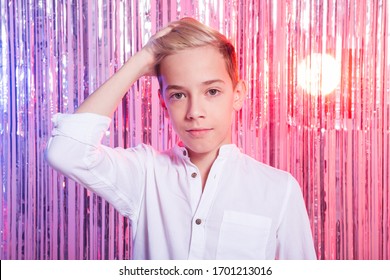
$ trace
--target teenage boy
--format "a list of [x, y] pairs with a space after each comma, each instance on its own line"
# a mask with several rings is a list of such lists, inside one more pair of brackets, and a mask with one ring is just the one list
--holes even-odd
[[[152, 37], [146, 46], [127, 61], [120, 70], [84, 101], [74, 114], [56, 114], [53, 119], [55, 127], [47, 148], [47, 160], [56, 169], [90, 189], [112, 204], [120, 213], [131, 220], [133, 232], [134, 259], [316, 259], [308, 217], [299, 185], [290, 174], [263, 164], [240, 152], [231, 139], [231, 126], [233, 113], [241, 109], [246, 92], [245, 83], [238, 78], [236, 55], [233, 45], [223, 35], [191, 18], [186, 18], [172, 23]], [[159, 82], [161, 103], [181, 141], [170, 150], [161, 152], [143, 144], [128, 149], [105, 147], [100, 142], [103, 134], [109, 128], [110, 118], [130, 86], [143, 75], [157, 75]]]

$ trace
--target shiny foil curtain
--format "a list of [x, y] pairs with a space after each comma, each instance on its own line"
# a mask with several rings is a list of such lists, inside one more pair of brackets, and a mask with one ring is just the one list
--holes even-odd
[[[72, 113], [81, 102], [120, 67], [128, 58], [142, 47], [153, 33], [170, 21], [186, 16], [191, 16], [219, 30], [232, 40], [238, 51], [241, 77], [248, 82], [248, 97], [243, 109], [236, 117], [234, 124], [234, 140], [243, 151], [259, 160], [292, 173], [300, 182], [311, 221], [316, 250], [319, 259], [390, 259], [389, 223], [390, 147], [390, 7], [389, 1], [319, 0], [257, 0], [240, 1], [234, 0], [183, 1], [83, 0], [0, 0], [0, 116], [1, 224], [1, 259], [128, 259], [132, 257], [131, 224], [103, 200], [50, 168], [44, 160], [44, 149], [52, 129], [51, 118], [55, 112]], [[144, 142], [160, 149], [170, 148], [177, 138], [159, 108], [156, 79], [142, 78], [131, 88], [116, 112], [110, 129], [103, 141], [107, 144], [128, 147]], [[328, 54], [335, 62], [329, 67], [324, 59]], [[323, 87], [334, 83], [327, 91]]]

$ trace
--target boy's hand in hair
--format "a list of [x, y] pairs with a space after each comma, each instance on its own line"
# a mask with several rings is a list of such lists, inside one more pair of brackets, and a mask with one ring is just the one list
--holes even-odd
[[157, 39], [164, 36], [170, 32], [174, 28], [174, 24], [172, 23], [171, 23], [153, 35], [139, 53], [139, 55], [142, 55], [147, 63], [148, 66], [146, 67], [145, 71], [142, 76], [156, 76], [155, 66], [156, 64], [156, 56], [155, 51], [153, 47], [153, 42]]

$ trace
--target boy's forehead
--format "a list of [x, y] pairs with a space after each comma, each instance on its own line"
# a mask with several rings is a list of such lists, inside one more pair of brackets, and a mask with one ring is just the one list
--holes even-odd
[[[161, 63], [169, 63], [176, 58], [180, 60], [180, 61], [187, 60], [206, 61], [210, 61], [210, 57], [214, 60], [219, 60], [223, 61], [224, 59], [222, 54], [215, 46], [209, 45], [205, 45], [207, 46], [193, 47], [181, 50], [178, 50], [168, 55], [164, 58], [162, 59]], [[175, 65], [177, 61], [174, 61]], [[178, 66], [180, 65], [179, 63]]]
[[211, 80], [220, 80], [228, 82], [230, 79], [225, 60], [220, 52], [214, 46], [207, 46], [203, 47], [193, 48], [176, 52], [176, 53], [167, 56], [160, 62], [160, 78], [164, 86], [168, 84], [184, 83], [192, 81], [196, 81], [201, 82]]

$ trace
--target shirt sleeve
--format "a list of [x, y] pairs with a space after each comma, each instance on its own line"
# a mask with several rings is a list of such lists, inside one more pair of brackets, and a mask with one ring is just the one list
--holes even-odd
[[314, 247], [310, 223], [300, 187], [297, 181], [290, 174], [289, 178], [288, 189], [285, 199], [283, 208], [281, 213], [279, 226], [277, 232], [277, 246], [276, 259], [293, 259], [297, 260], [312, 259], [310, 260], [316, 259], [316, 253]]
[[81, 114], [56, 114], [53, 118], [54, 127], [51, 138], [49, 139], [45, 156], [48, 163], [55, 169], [62, 173], [66, 176], [80, 183], [103, 198], [111, 204], [123, 215], [128, 217], [133, 220], [136, 218], [143, 191], [144, 182], [143, 181], [145, 171], [144, 165], [148, 151], [146, 145], [140, 145], [134, 148], [129, 149], [117, 148], [112, 148], [102, 145], [101, 141], [104, 134], [109, 127], [111, 119], [107, 117], [89, 113], [83, 113]]

